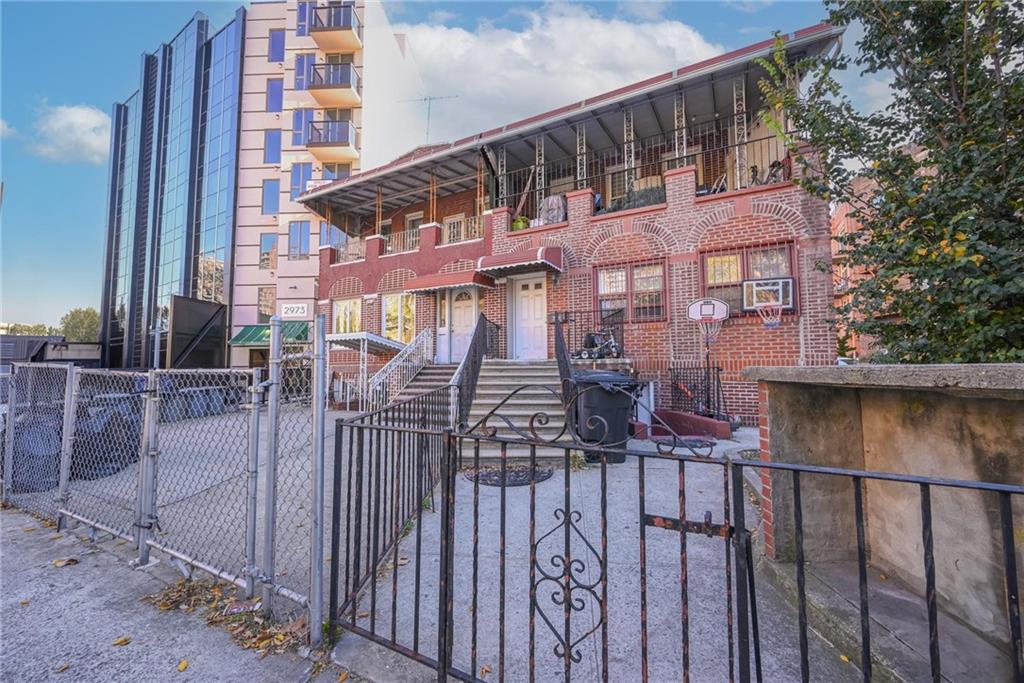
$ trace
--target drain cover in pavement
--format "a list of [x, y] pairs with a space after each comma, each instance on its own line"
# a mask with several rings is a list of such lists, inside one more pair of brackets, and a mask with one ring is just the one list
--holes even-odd
[[[470, 468], [464, 471], [465, 477], [471, 481], [477, 481], [482, 485], [502, 487], [502, 474], [500, 466], [493, 465], [480, 468], [476, 470]], [[524, 486], [529, 484], [531, 479], [530, 474], [531, 469], [529, 465], [507, 465], [505, 469], [505, 486]], [[535, 467], [533, 479], [536, 483], [550, 478], [554, 472], [552, 467]]]

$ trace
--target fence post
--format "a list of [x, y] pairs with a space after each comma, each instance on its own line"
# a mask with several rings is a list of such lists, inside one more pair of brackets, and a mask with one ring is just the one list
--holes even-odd
[[158, 449], [157, 428], [159, 420], [159, 407], [158, 376], [156, 370], [148, 370], [147, 375], [145, 406], [142, 437], [140, 441], [141, 450], [139, 475], [140, 479], [137, 513], [138, 545], [139, 555], [133, 566], [140, 567], [148, 565], [150, 561], [150, 549], [147, 542], [152, 536], [154, 527], [157, 523], [157, 494], [156, 490]]
[[321, 644], [321, 625], [323, 618], [323, 537], [324, 494], [324, 450], [326, 410], [326, 376], [327, 366], [326, 343], [326, 315], [318, 314], [315, 320], [312, 395], [311, 403], [313, 408], [312, 425], [313, 429], [312, 476], [313, 496], [311, 518], [311, 545], [309, 611], [310, 645], [315, 648]]
[[255, 594], [256, 556], [256, 535], [257, 513], [260, 415], [262, 390], [262, 368], [254, 368], [251, 380], [252, 384], [249, 391], [249, 404], [247, 471], [246, 517], [246, 598], [251, 599]]
[[441, 502], [439, 575], [438, 612], [437, 679], [441, 683], [447, 682], [451, 653], [451, 613], [453, 562], [452, 538], [454, 529], [454, 484], [455, 464], [453, 460], [454, 445], [453, 432], [449, 427], [443, 431], [443, 446], [441, 454]]
[[2, 499], [5, 504], [9, 502], [10, 496], [13, 492], [13, 471], [15, 447], [15, 428], [17, 408], [17, 373], [20, 367], [16, 364], [12, 366], [12, 372], [10, 376], [5, 431], [5, 439]]
[[59, 511], [66, 509], [69, 499], [68, 486], [73, 448], [73, 440], [76, 421], [76, 408], [78, 399], [80, 375], [73, 364], [68, 364], [65, 391], [62, 431], [59, 483], [57, 502], [58, 511], [57, 522], [59, 531], [64, 529], [66, 523], [65, 516]]
[[727, 465], [730, 470], [733, 514], [733, 531], [732, 540], [736, 568], [735, 579], [736, 600], [737, 656], [739, 667], [739, 680], [745, 682], [750, 680], [750, 664], [749, 613], [748, 578], [747, 573], [753, 570], [751, 563], [752, 559], [748, 555], [748, 532], [745, 526], [745, 499], [742, 468], [731, 460]]
[[262, 568], [262, 605], [264, 610], [272, 613], [272, 599], [275, 580], [275, 539], [278, 447], [282, 343], [281, 317], [274, 315], [270, 321], [271, 338], [270, 343], [268, 411], [266, 482], [264, 492], [264, 542]]

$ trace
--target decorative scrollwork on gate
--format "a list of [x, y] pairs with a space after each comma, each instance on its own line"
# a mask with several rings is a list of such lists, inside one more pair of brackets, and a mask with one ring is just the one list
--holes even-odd
[[[578, 526], [583, 514], [579, 510], [573, 510], [567, 514], [563, 508], [554, 509], [554, 516], [558, 523], [536, 541], [531, 551], [532, 560], [537, 574], [533, 583], [534, 607], [557, 641], [553, 649], [554, 654], [561, 659], [568, 655], [572, 662], [578, 663], [583, 659], [578, 646], [602, 626], [603, 616], [590, 628], [575, 637], [570, 630], [572, 613], [584, 611], [590, 602], [597, 603], [598, 613], [603, 614], [601, 597], [598, 590], [605, 568], [600, 555]], [[560, 530], [565, 533], [568, 526], [568, 533], [561, 553], [555, 553], [548, 558], [547, 566], [539, 560], [539, 551], [542, 544]], [[562, 609], [563, 624], [560, 629], [542, 606], [541, 596], [549, 590], [549, 602]], [[584, 558], [574, 557], [572, 553], [572, 539], [579, 539], [586, 548]], [[588, 573], [594, 577], [592, 581], [588, 579]]]

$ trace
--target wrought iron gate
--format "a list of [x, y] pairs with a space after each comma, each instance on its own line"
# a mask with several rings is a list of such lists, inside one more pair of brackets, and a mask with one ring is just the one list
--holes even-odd
[[[822, 644], [808, 631], [803, 512], [800, 493], [816, 478], [850, 482], [855, 506], [862, 625], [871, 621], [866, 578], [868, 564], [862, 491], [866, 481], [897, 482], [919, 492], [922, 502], [921, 540], [933, 675], [941, 672], [930, 491], [992, 495], [1005, 576], [1006, 620], [1016, 680], [1020, 680], [1021, 636], [1011, 498], [1024, 495], [1022, 487], [778, 463], [715, 458], [707, 446], [674, 438], [647, 450], [613, 449], [578, 441], [571, 409], [559, 442], [539, 437], [535, 428], [547, 423], [547, 416], [535, 413], [525, 426], [493, 414], [463, 434], [448, 430], [446, 390], [439, 390], [336, 425], [329, 618], [332, 637], [344, 629], [435, 669], [439, 680], [689, 680], [691, 673], [713, 680], [811, 679]], [[788, 511], [787, 524], [795, 524], [797, 597], [791, 629], [760, 631], [754, 564], [754, 537], [760, 520], [774, 513], [776, 525]], [[744, 490], [744, 470], [754, 468], [767, 477], [783, 477], [792, 488], [793, 509], [755, 512]], [[849, 674], [871, 680], [871, 632], [864, 627], [857, 670]], [[781, 673], [777, 660], [787, 658], [789, 669]]]

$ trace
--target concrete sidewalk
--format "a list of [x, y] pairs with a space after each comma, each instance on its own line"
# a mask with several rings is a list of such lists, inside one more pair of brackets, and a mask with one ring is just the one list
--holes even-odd
[[[29, 515], [13, 509], [0, 510], [0, 642], [0, 681], [246, 681], [308, 681], [313, 663], [296, 655], [259, 656], [234, 644], [226, 631], [208, 626], [198, 612], [161, 611], [139, 599], [158, 592], [182, 576], [165, 561], [143, 571], [128, 568], [129, 544], [115, 538], [93, 543], [80, 538], [87, 532], [81, 527], [59, 535]], [[79, 563], [58, 568], [52, 561], [72, 557]], [[338, 669], [323, 673], [318, 680], [337, 680]], [[114, 647], [113, 642], [123, 636], [132, 639], [128, 645]], [[186, 670], [180, 673], [177, 666], [182, 659], [189, 661]]]

